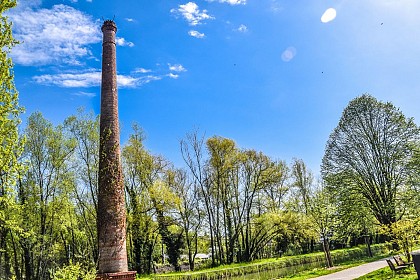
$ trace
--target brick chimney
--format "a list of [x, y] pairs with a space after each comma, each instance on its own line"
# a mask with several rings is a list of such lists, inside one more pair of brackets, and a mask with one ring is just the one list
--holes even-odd
[[115, 22], [111, 20], [105, 20], [101, 29], [103, 34], [102, 72], [101, 95], [100, 130], [98, 201], [97, 220], [98, 242], [99, 253], [97, 279], [135, 279], [135, 272], [128, 272], [126, 245], [126, 216], [125, 199], [120, 154], [120, 138], [118, 114], [118, 102], [116, 68], [116, 49], [115, 36], [117, 29]]

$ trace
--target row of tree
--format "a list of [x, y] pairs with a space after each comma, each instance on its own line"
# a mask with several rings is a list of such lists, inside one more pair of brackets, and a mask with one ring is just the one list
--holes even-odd
[[[133, 126], [133, 132], [122, 151], [122, 155], [128, 217], [128, 241], [130, 266], [140, 273], [151, 273], [165, 256], [175, 270], [179, 270], [181, 255], [186, 255], [189, 267], [193, 271], [197, 252], [209, 254], [212, 265], [251, 261], [258, 258], [277, 256], [280, 252], [299, 253], [313, 251], [320, 240], [330, 266], [329, 245], [345, 246], [360, 237], [379, 236], [379, 224], [391, 231], [399, 220], [413, 220], [419, 215], [415, 205], [418, 201], [418, 130], [412, 120], [398, 117], [403, 115], [390, 104], [380, 103], [370, 96], [364, 95], [353, 100], [345, 110], [339, 125], [330, 137], [322, 165], [323, 178], [315, 182], [311, 173], [302, 160], [295, 159], [289, 166], [284, 161], [274, 160], [258, 151], [238, 148], [233, 140], [215, 136], [205, 139], [196, 132], [189, 134], [180, 142], [180, 150], [186, 164], [184, 169], [178, 169], [161, 156], [151, 154], [144, 146], [144, 134], [138, 126]], [[96, 235], [97, 185], [99, 129], [98, 118], [81, 110], [78, 114], [67, 118], [62, 124], [55, 126], [38, 112], [31, 115], [23, 132], [15, 136], [14, 145], [3, 146], [7, 154], [2, 155], [2, 160], [9, 159], [2, 169], [1, 178], [0, 262], [4, 276], [14, 275], [19, 279], [48, 279], [58, 267], [72, 263], [81, 263], [86, 267], [94, 267], [98, 257]], [[345, 119], [347, 112], [357, 110], [368, 116]], [[398, 116], [381, 114], [380, 108], [389, 109]], [[374, 113], [367, 114], [370, 105]], [[360, 126], [354, 123], [355, 119], [361, 122]]]
[[[307, 240], [315, 237], [310, 224], [300, 211], [306, 206], [293, 203], [297, 211], [286, 211], [287, 195], [292, 186], [286, 183], [290, 176], [288, 168], [284, 162], [272, 160], [268, 157], [252, 150], [239, 150], [232, 140], [218, 137], [209, 138], [204, 149], [204, 140], [193, 133], [181, 143], [182, 151], [189, 168], [185, 170], [174, 168], [172, 164], [160, 156], [154, 156], [143, 147], [144, 138], [141, 130], [136, 126], [122, 152], [128, 216], [128, 234], [129, 254], [131, 265], [140, 272], [150, 273], [157, 258], [163, 254], [159, 249], [164, 245], [169, 262], [178, 270], [181, 253], [185, 252], [188, 256], [190, 268], [194, 270], [194, 258], [197, 252], [211, 253], [213, 265], [238, 261], [248, 261], [261, 257], [267, 244], [281, 240], [287, 246], [286, 238]], [[7, 171], [2, 168], [1, 181], [1, 244], [0, 259], [5, 276], [15, 275], [19, 279], [47, 279], [53, 269], [64, 264], [79, 262], [94, 267], [98, 256], [96, 240], [97, 181], [98, 161], [98, 118], [82, 113], [69, 117], [60, 125], [54, 126], [39, 113], [34, 113], [28, 118], [26, 127], [9, 153], [14, 155], [16, 167]], [[298, 196], [302, 193], [309, 195], [310, 179], [303, 183], [294, 183], [299, 189], [299, 194], [293, 195], [295, 201], [301, 200]], [[308, 176], [303, 162], [297, 160], [292, 167], [302, 177]]]

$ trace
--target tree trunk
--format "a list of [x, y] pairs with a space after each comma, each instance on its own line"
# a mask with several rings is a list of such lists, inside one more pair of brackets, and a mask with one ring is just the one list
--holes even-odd
[[333, 267], [333, 263], [330, 252], [329, 243], [327, 238], [325, 236], [323, 239], [323, 247], [324, 253], [326, 260], [327, 266], [330, 267], [328, 268]]
[[[27, 244], [24, 244], [23, 249], [24, 255], [25, 273], [25, 279], [32, 280], [33, 278], [33, 269], [31, 255], [30, 248], [28, 248]], [[25, 240], [24, 242], [26, 243]]]
[[368, 256], [370, 257], [374, 257], [373, 256], [370, 244], [370, 236], [366, 235], [364, 237], [366, 245], [367, 245]]
[[13, 234], [14, 233], [10, 232], [11, 236], [12, 246], [13, 246], [14, 260], [14, 268], [16, 279], [20, 280], [21, 278], [20, 268], [19, 266], [18, 255], [16, 243], [14, 239]]

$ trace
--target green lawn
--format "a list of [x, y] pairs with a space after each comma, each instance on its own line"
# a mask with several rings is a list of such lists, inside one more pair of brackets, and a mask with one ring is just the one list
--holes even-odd
[[413, 267], [407, 269], [399, 272], [395, 273], [395, 277], [389, 267], [384, 267], [386, 268], [383, 268], [368, 274], [359, 278], [357, 278], [357, 280], [378, 279], [382, 280], [391, 279], [418, 279], [417, 274], [414, 269]]

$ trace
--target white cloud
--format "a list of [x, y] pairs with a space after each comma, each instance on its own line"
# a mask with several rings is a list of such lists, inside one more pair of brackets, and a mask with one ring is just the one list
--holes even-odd
[[276, 0], [272, 0], [271, 2], [270, 9], [273, 13], [277, 13], [281, 12], [284, 9], [280, 3]]
[[[55, 86], [66, 88], [80, 88], [99, 87], [101, 83], [101, 71], [97, 70], [93, 70], [88, 72], [73, 73], [51, 74], [41, 75], [33, 77], [33, 79], [36, 83], [50, 86], [54, 85]], [[124, 88], [131, 87], [136, 87], [141, 80], [142, 79], [138, 77], [134, 77], [126, 75], [117, 75], [117, 79], [118, 87]]]
[[87, 72], [83, 73], [77, 73], [55, 74], [51, 74], [41, 75], [33, 77], [33, 79], [36, 83], [46, 85], [54, 85], [59, 87], [70, 88], [84, 88], [100, 86], [101, 80], [101, 72], [96, 70], [96, 71]]
[[296, 55], [297, 52], [295, 48], [293, 47], [289, 47], [285, 50], [284, 50], [281, 56], [281, 58], [284, 62], [288, 62], [292, 60]]
[[209, 19], [214, 19], [214, 17], [208, 14], [206, 9], [201, 11], [200, 10], [197, 4], [193, 2], [187, 2], [189, 3], [183, 5], [179, 5], [179, 9], [171, 9], [171, 13], [181, 15], [188, 21], [189, 25], [194, 26], [201, 24], [202, 21]]
[[168, 64], [169, 68], [170, 71], [177, 72], [183, 72], [188, 71], [180, 64], [176, 64], [174, 65]]
[[[55, 86], [63, 88], [83, 88], [100, 87], [101, 81], [101, 71], [97, 69], [91, 69], [86, 72], [82, 72], [51, 74], [47, 74], [32, 77], [34, 82], [42, 85], [51, 86]], [[173, 73], [157, 75], [148, 75], [144, 76], [136, 74], [137, 73], [133, 71], [131, 75], [117, 75], [118, 88], [136, 88], [153, 81], [158, 81], [165, 77], [175, 79], [179, 78], [179, 74], [173, 74]], [[91, 96], [92, 93], [81, 91], [75, 94], [78, 95]], [[147, 72], [137, 72], [142, 74]]]
[[191, 36], [197, 38], [204, 38], [205, 36], [205, 34], [203, 33], [201, 33], [195, 30], [191, 30], [187, 33]]
[[136, 68], [134, 71], [134, 73], [148, 73], [152, 71], [150, 69], [140, 68]]
[[118, 87], [123, 87], [121, 88], [128, 87], [130, 88], [137, 87], [138, 83], [140, 79], [131, 76], [121, 75], [117, 75], [117, 81]]
[[248, 29], [246, 25], [242, 24], [236, 29], [236, 30], [240, 32], [244, 33], [248, 32]]
[[177, 74], [169, 73], [167, 76], [173, 79], [178, 79], [179, 75]]
[[133, 47], [134, 45], [134, 43], [127, 41], [123, 38], [118, 37], [114, 40], [116, 40], [116, 44], [119, 46], [124, 46]]
[[42, 0], [18, 0], [16, 8], [13, 9], [23, 9], [31, 7], [37, 7], [41, 5], [42, 4]]
[[214, 2], [216, 1], [220, 3], [227, 3], [231, 5], [237, 5], [241, 4], [245, 5], [246, 4], [246, 0], [205, 0], [208, 2]]
[[321, 22], [326, 23], [327, 23], [334, 20], [336, 17], [336, 10], [333, 8], [328, 8], [323, 14], [321, 18]]
[[92, 97], [96, 96], [96, 94], [91, 92], [87, 92], [79, 91], [80, 92], [73, 93], [73, 95], [80, 96]]
[[94, 21], [91, 17], [69, 6], [63, 5], [55, 5], [50, 9], [35, 9], [36, 3], [35, 2], [30, 5], [27, 3], [19, 9], [12, 11], [9, 15], [14, 24], [13, 26], [15, 38], [22, 43], [13, 48], [12, 55], [15, 63], [25, 65], [44, 65], [52, 63], [59, 63], [77, 65], [81, 64], [79, 59], [86, 57], [93, 56], [88, 46], [101, 41], [101, 34], [98, 23]]
[[124, 19], [128, 22], [134, 22], [135, 20], [131, 18], [126, 18]]
[[144, 76], [139, 78], [138, 82], [138, 86], [149, 83], [150, 82], [160, 80], [162, 79], [162, 76], [147, 75], [149, 76]]

